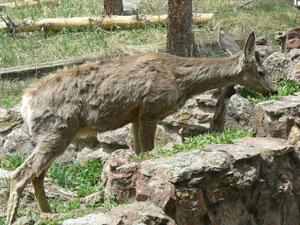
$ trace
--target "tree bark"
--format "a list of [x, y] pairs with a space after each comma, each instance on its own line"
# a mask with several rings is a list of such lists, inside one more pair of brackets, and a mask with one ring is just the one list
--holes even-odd
[[104, 0], [104, 10], [106, 15], [122, 15], [123, 11], [123, 5], [122, 0]]
[[192, 0], [168, 0], [168, 22], [167, 45], [167, 52], [174, 55], [188, 57], [196, 57], [196, 51], [193, 32], [192, 27]]

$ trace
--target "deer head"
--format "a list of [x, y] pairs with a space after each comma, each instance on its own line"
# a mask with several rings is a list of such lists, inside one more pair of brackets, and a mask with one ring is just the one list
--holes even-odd
[[[255, 35], [253, 30], [248, 37], [245, 43], [241, 56], [241, 60], [240, 64], [241, 68], [241, 74], [242, 76], [238, 83], [244, 86], [246, 86], [259, 92], [265, 95], [269, 93], [276, 94], [277, 92], [277, 88], [270, 79], [267, 73], [262, 64], [258, 51], [255, 51]], [[227, 52], [231, 55], [237, 54], [242, 51], [235, 41], [234, 41], [223, 27], [220, 27], [219, 32], [219, 43], [222, 49]]]

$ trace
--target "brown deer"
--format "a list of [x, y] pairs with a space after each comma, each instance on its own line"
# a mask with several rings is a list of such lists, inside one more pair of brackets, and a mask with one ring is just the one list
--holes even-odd
[[25, 92], [22, 103], [22, 114], [30, 134], [37, 145], [26, 161], [11, 174], [10, 195], [8, 203], [6, 224], [11, 224], [15, 219], [21, 194], [28, 182], [32, 181], [41, 212], [51, 212], [45, 193], [43, 181], [47, 170], [57, 157], [61, 155], [75, 136], [89, 133], [102, 132], [119, 128], [129, 123], [133, 123], [133, 147], [136, 154], [152, 150], [154, 146], [154, 139], [157, 121], [173, 113], [191, 97], [207, 90], [238, 84], [246, 86], [264, 94], [276, 92], [276, 88], [265, 74], [258, 56], [255, 52], [255, 35], [253, 31], [247, 39], [243, 51], [228, 58], [204, 59], [179, 57], [167, 54], [149, 53], [136, 55], [117, 59], [85, 64], [74, 68], [62, 70], [44, 78]]
[[[235, 94], [236, 92], [233, 84], [232, 86], [228, 86], [224, 88], [221, 88], [221, 94], [218, 98], [216, 105], [216, 109], [212, 121], [211, 119], [210, 130], [213, 132], [220, 132], [223, 130], [225, 121], [225, 116], [226, 106], [231, 96]], [[237, 44], [230, 36], [228, 32], [222, 27], [220, 27], [219, 30], [219, 37], [218, 41], [220, 46], [223, 51], [228, 53], [230, 55], [234, 55], [240, 52], [241, 50], [239, 46]]]

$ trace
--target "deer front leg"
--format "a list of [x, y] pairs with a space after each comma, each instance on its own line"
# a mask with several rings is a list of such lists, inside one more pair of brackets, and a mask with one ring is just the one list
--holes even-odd
[[138, 138], [139, 136], [139, 142], [141, 147], [141, 151], [144, 152], [150, 151], [154, 149], [154, 142], [155, 134], [157, 123], [157, 119], [147, 117], [145, 118], [140, 118], [139, 123], [139, 132]]
[[32, 180], [32, 182], [34, 189], [34, 193], [37, 200], [41, 212], [51, 213], [51, 209], [47, 199], [46, 196], [44, 188], [44, 179], [48, 168], [47, 167], [38, 177], [34, 177]]
[[50, 166], [55, 159], [65, 150], [65, 146], [57, 146], [54, 148], [50, 148], [47, 144], [43, 145], [39, 144], [34, 150], [31, 154], [22, 165], [15, 170], [11, 175], [10, 188], [10, 195], [7, 207], [7, 211], [6, 224], [11, 225], [15, 220], [17, 214], [19, 203], [20, 198], [23, 191], [26, 186], [30, 180], [33, 180], [34, 187], [37, 188], [36, 193], [38, 197], [39, 205], [42, 204], [41, 209], [46, 211], [51, 210], [47, 201], [45, 204], [46, 195], [45, 197], [44, 188], [41, 184], [43, 181], [46, 171]]
[[139, 121], [132, 123], [132, 127], [133, 143], [133, 149], [138, 156], [141, 152], [141, 147], [139, 137]]

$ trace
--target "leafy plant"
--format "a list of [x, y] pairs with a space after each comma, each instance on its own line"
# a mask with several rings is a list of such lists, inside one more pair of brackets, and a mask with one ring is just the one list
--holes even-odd
[[285, 96], [290, 95], [296, 92], [300, 91], [300, 83], [299, 83], [295, 81], [285, 80], [284, 80], [277, 82], [278, 94], [274, 95], [264, 96], [257, 92], [251, 90], [247, 88], [242, 88], [242, 89], [240, 93], [242, 96], [246, 98], [253, 103], [256, 104], [260, 102], [261, 102], [269, 100], [278, 100], [281, 96]]
[[0, 158], [0, 168], [2, 168], [8, 170], [14, 170], [24, 162], [24, 158], [20, 156], [16, 155], [11, 155], [6, 158]]
[[68, 166], [62, 166], [55, 163], [49, 168], [47, 175], [49, 177], [58, 185], [64, 188], [67, 188], [73, 191], [76, 191], [79, 197], [82, 197], [97, 191], [102, 190], [99, 184], [101, 181], [101, 175], [104, 163], [99, 161], [98, 159], [93, 159], [93, 160], [86, 162], [82, 165], [76, 160], [72, 165]]

